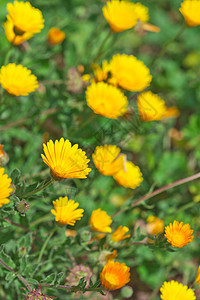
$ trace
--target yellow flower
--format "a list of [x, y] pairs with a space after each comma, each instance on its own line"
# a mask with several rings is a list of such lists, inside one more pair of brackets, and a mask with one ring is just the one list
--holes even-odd
[[110, 216], [104, 211], [99, 208], [98, 209], [93, 211], [89, 222], [90, 225], [92, 230], [95, 231], [109, 233], [113, 232], [110, 226], [110, 225], [112, 222], [112, 220]]
[[163, 118], [177, 118], [180, 114], [180, 112], [177, 107], [173, 106], [168, 108], [167, 109], [165, 113], [164, 112]]
[[82, 80], [87, 83], [89, 83], [90, 79], [91, 79], [91, 75], [89, 74], [85, 74], [81, 76]]
[[186, 24], [190, 27], [192, 27], [200, 25], [200, 13], [199, 15], [200, 7], [200, 1], [198, 0], [184, 0], [181, 4], [181, 8], [179, 9], [185, 20]]
[[48, 42], [52, 45], [56, 45], [60, 44], [64, 41], [65, 37], [65, 35], [64, 31], [61, 30], [57, 28], [53, 27], [49, 30], [47, 38]]
[[8, 12], [7, 19], [13, 23], [14, 25], [14, 30], [16, 34], [17, 35], [21, 35], [25, 33], [26, 32], [32, 34], [39, 33], [42, 29], [44, 26], [44, 20], [41, 11], [38, 9], [33, 7], [30, 3], [31, 2], [18, 1], [14, 1], [14, 4], [10, 3], [7, 4], [7, 8]]
[[103, 82], [95, 83], [93, 82], [87, 89], [86, 93], [86, 97], [87, 105], [95, 112], [93, 113], [99, 114], [108, 118], [115, 119], [122, 115], [127, 111], [127, 107], [128, 103], [127, 98], [119, 89], [113, 86]]
[[16, 35], [14, 29], [14, 24], [9, 20], [7, 20], [4, 24], [5, 33], [7, 38], [9, 42], [14, 44], [15, 45], [19, 45], [26, 40], [29, 40], [33, 35], [33, 34], [28, 32], [24, 32], [24, 33], [20, 35]]
[[1, 207], [5, 204], [7, 204], [11, 201], [8, 198], [13, 190], [11, 187], [11, 179], [7, 177], [9, 176], [6, 174], [4, 174], [4, 168], [1, 168], [0, 166], [0, 207]]
[[129, 228], [125, 226], [119, 226], [115, 232], [111, 235], [111, 239], [115, 242], [118, 242], [125, 239], [130, 237], [130, 234], [126, 235], [125, 235], [129, 230]]
[[200, 267], [199, 265], [197, 272], [197, 274], [195, 280], [196, 283], [200, 284]]
[[160, 290], [161, 294], [161, 299], [164, 300], [173, 300], [171, 299], [178, 300], [195, 300], [196, 298], [196, 297], [192, 289], [190, 289], [182, 284], [177, 282], [178, 281], [171, 280], [173, 281], [166, 282], [165, 281]]
[[34, 92], [38, 87], [37, 77], [35, 75], [31, 74], [31, 71], [25, 67], [21, 65], [17, 65], [13, 63], [1, 67], [0, 72], [0, 83], [2, 86], [9, 94], [17, 96], [25, 96], [32, 92]]
[[81, 218], [83, 215], [84, 210], [82, 209], [77, 209], [77, 208], [79, 205], [79, 203], [78, 203], [73, 200], [68, 200], [68, 197], [58, 197], [60, 198], [55, 201], [53, 201], [54, 209], [51, 210], [51, 212], [55, 217], [55, 221], [61, 223], [59, 224], [65, 225], [65, 224], [74, 226], [76, 221], [81, 219]]
[[165, 101], [161, 99], [158, 95], [155, 94], [150, 91], [147, 91], [142, 93], [138, 96], [137, 101], [138, 109], [140, 117], [143, 121], [150, 121], [161, 120], [166, 112], [167, 110], [167, 108], [165, 104]]
[[106, 80], [108, 76], [108, 72], [110, 71], [110, 67], [108, 62], [104, 60], [102, 63], [102, 68], [97, 64], [92, 64], [92, 68], [94, 73], [95, 78], [97, 82]]
[[131, 55], [130, 56], [123, 54], [122, 55], [118, 54], [114, 56], [113, 57], [110, 63], [110, 68], [112, 75], [120, 86], [125, 89], [133, 92], [136, 91], [141, 91], [145, 89], [145, 88], [149, 86], [152, 79], [152, 77], [150, 74], [150, 70], [146, 67], [142, 61], [138, 60], [135, 56]]
[[146, 22], [149, 18], [148, 14], [148, 10], [146, 7], [139, 3], [133, 3], [128, 1], [110, 0], [112, 1], [107, 1], [106, 5], [103, 8], [103, 14], [105, 18], [108, 22], [111, 28], [114, 32], [121, 32], [125, 30], [129, 29], [135, 26], [136, 25], [138, 20], [142, 22]]
[[165, 227], [165, 237], [166, 237], [168, 242], [171, 243], [172, 247], [176, 247], [181, 248], [189, 243], [193, 241], [194, 236], [192, 236], [193, 230], [192, 231], [189, 224], [187, 224], [183, 225], [183, 222], [179, 222], [175, 220], [174, 222], [169, 225]]
[[42, 153], [41, 155], [44, 163], [48, 165], [51, 170], [52, 175], [54, 178], [56, 180], [64, 178], [86, 178], [88, 174], [91, 170], [88, 166], [89, 159], [87, 159], [85, 153], [82, 149], [78, 149], [78, 143], [72, 146], [68, 139], [65, 142], [64, 138], [61, 138], [60, 141], [56, 140], [55, 143], [51, 140], [46, 144], [48, 145], [43, 144], [44, 154], [45, 152], [46, 158]]
[[118, 289], [126, 285], [130, 280], [130, 269], [125, 263], [115, 262], [113, 260], [109, 260], [104, 267], [101, 273], [100, 274], [100, 279], [102, 284], [105, 288], [109, 290], [113, 290]]
[[149, 216], [147, 219], [146, 230], [149, 235], [157, 235], [164, 232], [164, 224], [163, 220], [160, 219], [160, 218], [153, 216]]
[[121, 185], [128, 188], [134, 189], [140, 185], [143, 180], [142, 175], [138, 166], [135, 166], [132, 162], [128, 161], [126, 163], [125, 170], [124, 168], [122, 169], [117, 173], [113, 175], [114, 179]]
[[94, 153], [92, 154], [92, 158], [96, 167], [103, 175], [110, 176], [114, 174], [120, 170], [123, 166], [125, 162], [125, 155], [120, 155], [120, 148], [114, 145], [106, 145], [102, 146], [97, 146]]

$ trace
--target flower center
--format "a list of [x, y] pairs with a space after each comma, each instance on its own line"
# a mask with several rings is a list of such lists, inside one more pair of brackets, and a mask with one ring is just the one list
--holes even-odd
[[174, 243], [179, 245], [183, 245], [185, 242], [185, 238], [184, 233], [180, 232], [176, 232], [175, 234], [174, 232], [173, 239]]
[[106, 282], [107, 280], [110, 284], [114, 285], [118, 285], [119, 283], [119, 279], [117, 275], [112, 273], [107, 273], [105, 276]]

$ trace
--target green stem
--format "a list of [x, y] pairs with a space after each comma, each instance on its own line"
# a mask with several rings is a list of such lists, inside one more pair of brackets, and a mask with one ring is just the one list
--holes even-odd
[[41, 261], [43, 255], [46, 247], [49, 241], [55, 232], [57, 228], [55, 227], [51, 233], [49, 235], [45, 241], [42, 247], [38, 258], [37, 263], [39, 265]]
[[155, 58], [152, 63], [151, 68], [155, 63], [155, 62], [165, 54], [168, 49], [168, 48], [173, 42], [179, 38], [186, 28], [187, 27], [185, 23], [183, 25], [174, 37], [167, 42], [164, 46], [160, 52]]
[[20, 198], [26, 198], [31, 196], [45, 189], [49, 186], [54, 182], [54, 179], [51, 178], [50, 180], [40, 187], [36, 189], [35, 189], [32, 191], [28, 193], [21, 195], [20, 194]]
[[25, 279], [26, 278], [24, 278], [14, 270], [10, 267], [4, 262], [0, 259], [0, 264], [4, 267], [9, 271], [14, 273], [19, 280], [26, 286], [29, 292], [33, 291], [32, 290], [31, 286], [29, 284]]
[[57, 285], [47, 284], [39, 283], [36, 285], [38, 285], [46, 287], [61, 289], [62, 289], [74, 292], [83, 291], [97, 291], [97, 292], [105, 290], [102, 286], [95, 288], [84, 288], [84, 289], [80, 287], [76, 287], [76, 286], [74, 287], [61, 285]]
[[112, 34], [112, 32], [113, 31], [109, 30], [108, 34], [107, 34], [102, 42], [98, 51], [93, 61], [94, 64], [100, 57], [102, 55], [103, 49], [106, 43]]
[[199, 178], [200, 178], [200, 172], [198, 173], [193, 175], [179, 180], [172, 183], [164, 186], [150, 193], [149, 193], [133, 202], [130, 207], [120, 209], [120, 210], [113, 214], [112, 217], [114, 217], [121, 213], [131, 209], [136, 206], [149, 199], [150, 199], [155, 196], [161, 194], [161, 193], [177, 186], [179, 186], [185, 183], [190, 182]]

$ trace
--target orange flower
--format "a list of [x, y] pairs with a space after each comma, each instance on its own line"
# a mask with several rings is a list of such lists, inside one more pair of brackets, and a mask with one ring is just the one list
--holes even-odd
[[100, 279], [102, 284], [105, 288], [109, 290], [113, 290], [118, 289], [126, 285], [130, 280], [130, 268], [126, 266], [126, 264], [125, 263], [115, 262], [113, 260], [109, 260], [104, 267], [101, 273], [100, 274]]
[[172, 225], [172, 223], [165, 227], [165, 237], [166, 237], [168, 242], [171, 243], [172, 247], [176, 247], [181, 248], [189, 243], [193, 241], [194, 236], [192, 236], [193, 230], [192, 231], [189, 224], [187, 224], [183, 225], [183, 222], [179, 222], [175, 220]]
[[50, 45], [56, 45], [60, 44], [64, 41], [65, 37], [65, 35], [64, 31], [63, 31], [57, 28], [53, 27], [49, 30], [48, 34], [47, 39]]
[[164, 224], [163, 220], [162, 220], [159, 218], [152, 215], [147, 218], [146, 230], [149, 235], [157, 235], [164, 232]]

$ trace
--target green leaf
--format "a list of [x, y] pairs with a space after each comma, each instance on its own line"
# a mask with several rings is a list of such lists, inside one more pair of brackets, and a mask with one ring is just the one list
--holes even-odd
[[53, 273], [49, 275], [45, 278], [45, 280], [40, 281], [42, 282], [50, 284], [54, 284], [56, 279], [56, 273]]
[[0, 259], [7, 265], [11, 268], [14, 269], [16, 266], [14, 262], [11, 257], [4, 252], [4, 248], [2, 244], [0, 251]]
[[12, 172], [10, 177], [11, 177], [13, 184], [15, 185], [19, 183], [19, 180], [21, 175], [21, 171], [19, 169], [15, 168]]

